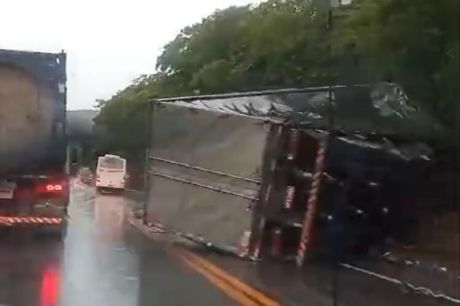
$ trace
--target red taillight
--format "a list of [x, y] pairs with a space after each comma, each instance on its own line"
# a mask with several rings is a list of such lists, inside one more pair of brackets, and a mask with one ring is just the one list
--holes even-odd
[[46, 191], [49, 192], [53, 192], [58, 191], [56, 192], [62, 191], [63, 188], [61, 184], [47, 184], [46, 187]]
[[65, 186], [65, 183], [57, 182], [46, 182], [48, 183], [44, 183], [37, 185], [37, 189], [36, 190], [39, 194], [50, 193], [60, 193], [64, 190]]

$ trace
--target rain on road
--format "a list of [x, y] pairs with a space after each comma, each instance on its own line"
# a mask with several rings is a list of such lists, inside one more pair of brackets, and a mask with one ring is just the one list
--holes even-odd
[[46, 235], [23, 235], [15, 231], [7, 233], [0, 233], [0, 306], [85, 306], [176, 305], [237, 305], [224, 292], [214, 286], [199, 274], [188, 267], [176, 256], [169, 252], [161, 242], [155, 243], [149, 241], [124, 222], [124, 198], [110, 195], [97, 195], [93, 188], [75, 184], [72, 192], [69, 213], [71, 220], [69, 224], [67, 235], [63, 241]]

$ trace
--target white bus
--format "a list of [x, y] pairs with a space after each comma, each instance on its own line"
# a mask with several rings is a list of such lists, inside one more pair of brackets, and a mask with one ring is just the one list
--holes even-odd
[[125, 181], [127, 177], [126, 168], [126, 160], [116, 155], [107, 154], [99, 157], [96, 172], [96, 187], [98, 191], [109, 190], [117, 190], [122, 191], [125, 187]]

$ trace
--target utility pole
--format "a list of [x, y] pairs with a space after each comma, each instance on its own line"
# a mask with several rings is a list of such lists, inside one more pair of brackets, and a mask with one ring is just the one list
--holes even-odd
[[152, 137], [153, 139], [153, 119], [154, 105], [155, 101], [148, 99], [146, 107], [146, 114], [145, 129], [146, 127], [145, 135], [146, 139], [145, 140], [145, 149], [144, 172], [144, 193], [145, 197], [143, 202], [142, 223], [147, 225], [148, 219], [147, 215], [149, 198], [152, 183], [150, 179], [150, 159], [151, 151], [153, 144]]
[[[329, 144], [333, 138], [334, 128], [334, 102], [333, 91], [335, 70], [333, 56], [332, 40], [333, 38], [333, 12], [334, 8], [341, 8], [343, 0], [328, 0], [329, 2], [327, 14], [327, 35], [329, 42], [329, 52], [328, 56], [329, 66], [329, 79], [328, 102], [328, 136], [327, 143]], [[333, 250], [332, 259], [332, 306], [338, 306], [338, 297], [339, 275], [340, 263], [342, 250], [337, 250], [337, 245], [334, 245], [330, 250]], [[339, 239], [332, 239], [331, 243], [338, 244]], [[341, 222], [341, 218], [338, 215], [335, 222]], [[331, 224], [330, 227], [336, 226], [340, 227], [340, 224]], [[339, 236], [341, 235], [337, 232], [332, 234]], [[351, 0], [344, 0], [351, 3]]]

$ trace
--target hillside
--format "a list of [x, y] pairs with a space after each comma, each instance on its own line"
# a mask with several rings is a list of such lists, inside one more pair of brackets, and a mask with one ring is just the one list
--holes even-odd
[[99, 111], [97, 110], [72, 110], [67, 112], [67, 120], [68, 132], [71, 137], [76, 137], [87, 136], [91, 135], [94, 124], [93, 119], [98, 115]]

